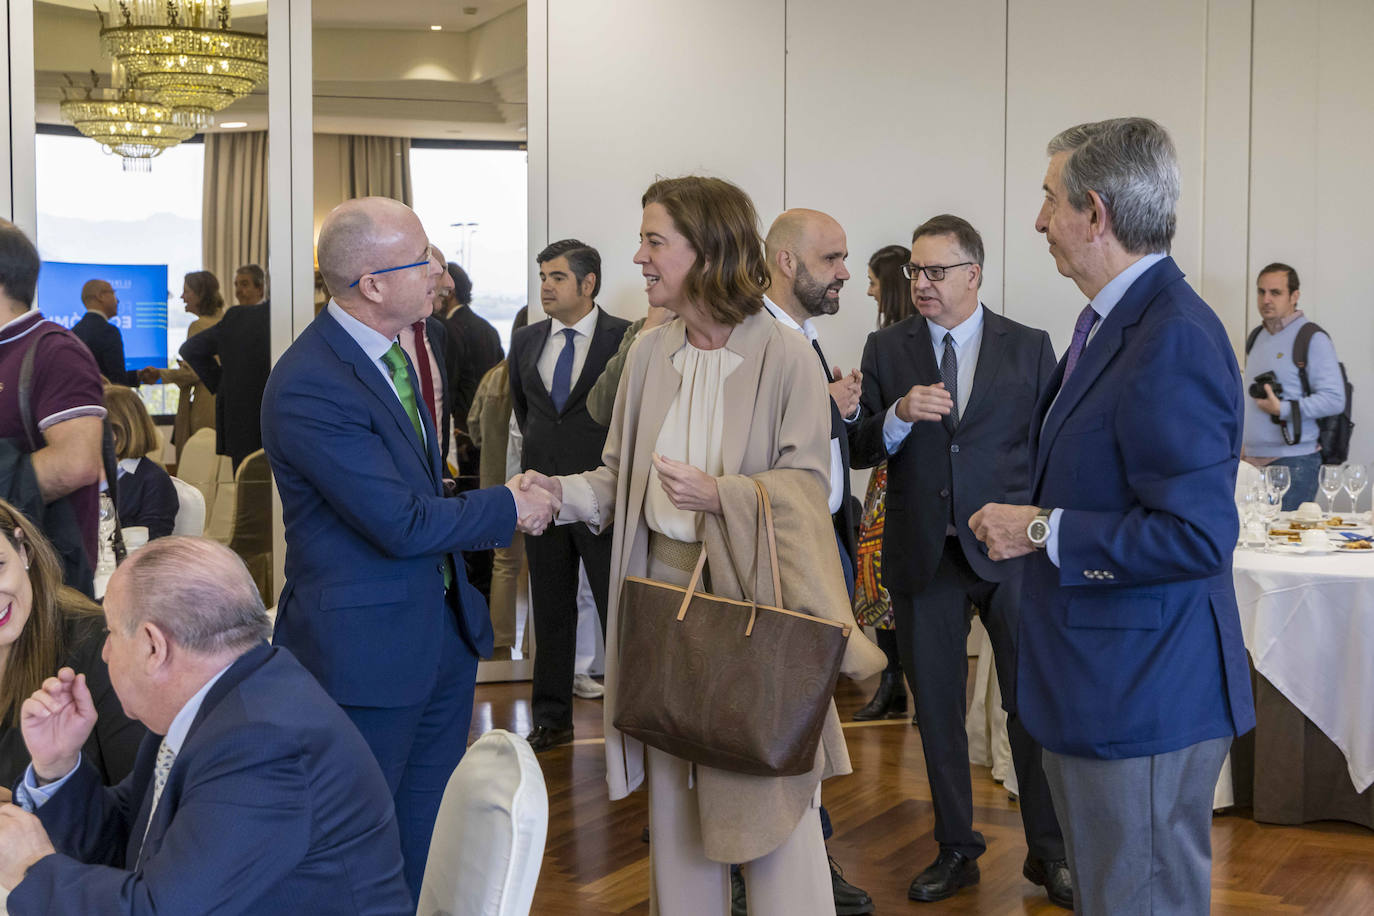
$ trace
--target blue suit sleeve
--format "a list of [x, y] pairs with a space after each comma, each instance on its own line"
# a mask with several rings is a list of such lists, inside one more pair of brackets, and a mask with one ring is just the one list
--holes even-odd
[[255, 913], [256, 891], [272, 887], [297, 867], [311, 846], [311, 786], [299, 748], [287, 747], [259, 729], [244, 728], [238, 736], [217, 748], [215, 758], [193, 772], [181, 790], [180, 803], [157, 848], [144, 854], [141, 869], [133, 872], [105, 865], [87, 865], [68, 855], [53, 854], [36, 863], [12, 893], [8, 904], [14, 911], [97, 916], [109, 914], [206, 913]]
[[1338, 360], [1331, 338], [1324, 333], [1316, 333], [1310, 340], [1308, 355], [1307, 376], [1312, 393], [1299, 399], [1299, 407], [1303, 418], [1317, 419], [1341, 413], [1345, 406], [1345, 391]]
[[379, 431], [371, 425], [369, 414], [354, 403], [343, 403], [328, 383], [301, 379], [300, 383], [282, 387], [274, 403], [264, 403], [264, 423], [275, 430], [269, 437], [278, 456], [294, 471], [307, 479], [334, 511], [384, 555], [404, 558], [509, 545], [517, 521], [514, 497], [504, 486], [491, 487], [448, 498], [420, 491], [398, 469]]
[[1241, 414], [1239, 378], [1230, 349], [1221, 350], [1221, 340], [1181, 317], [1161, 323], [1133, 348], [1133, 365], [1124, 382], [1113, 425], [1119, 464], [1084, 465], [1087, 474], [1120, 474], [1133, 502], [1110, 510], [1064, 510], [1057, 526], [1061, 586], [1102, 585], [1084, 575], [1085, 570], [1112, 570], [1117, 587], [1199, 579], [1217, 575], [1228, 565], [1239, 529], [1232, 497], [1239, 453]]

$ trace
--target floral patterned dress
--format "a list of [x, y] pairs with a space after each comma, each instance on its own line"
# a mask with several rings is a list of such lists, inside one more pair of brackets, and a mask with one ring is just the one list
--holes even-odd
[[860, 525], [854, 603], [855, 620], [862, 626], [873, 626], [881, 631], [894, 629], [893, 609], [889, 594], [882, 584], [882, 551], [887, 485], [887, 464], [885, 460], [875, 468], [869, 480]]

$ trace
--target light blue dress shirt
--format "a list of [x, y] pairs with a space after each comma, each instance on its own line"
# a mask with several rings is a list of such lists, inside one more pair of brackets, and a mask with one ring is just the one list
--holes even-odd
[[[936, 365], [940, 365], [943, 355], [946, 335], [952, 338], [957, 364], [957, 404], [959, 416], [963, 417], [969, 398], [981, 347], [984, 306], [980, 303], [971, 315], [953, 328], [948, 330], [927, 319]], [[889, 407], [883, 427], [884, 444], [888, 455], [895, 454], [902, 446], [913, 425], [900, 419], [896, 412], [897, 402]]]
[[[1154, 253], [1143, 256], [1112, 279], [1090, 303], [1099, 318], [1090, 331], [1084, 349], [1084, 354], [1107, 317], [1133, 283], [1148, 269], [1166, 257], [1166, 253]], [[1059, 522], [1064, 510], [1056, 507], [1051, 513], [1048, 521], [1050, 530], [1045, 547], [1049, 559], [1056, 567], [1060, 567], [1058, 542], [1059, 532]], [[1046, 415], [1053, 411], [1058, 398], [1058, 391]]]

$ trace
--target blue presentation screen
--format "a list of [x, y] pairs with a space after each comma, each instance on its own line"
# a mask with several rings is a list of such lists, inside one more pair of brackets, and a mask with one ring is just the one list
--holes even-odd
[[117, 265], [44, 261], [40, 270], [36, 293], [38, 307], [48, 319], [69, 328], [82, 318], [86, 310], [81, 301], [81, 288], [90, 279], [103, 279], [111, 284], [119, 301], [116, 317], [112, 321], [120, 328], [124, 346], [126, 369], [132, 370], [149, 366], [164, 367], [168, 365], [167, 326], [168, 265]]

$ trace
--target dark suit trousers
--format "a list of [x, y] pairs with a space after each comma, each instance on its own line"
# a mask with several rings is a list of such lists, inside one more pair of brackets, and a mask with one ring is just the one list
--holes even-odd
[[572, 684], [575, 666], [578, 576], [578, 560], [584, 563], [604, 634], [607, 626], [607, 609], [611, 556], [610, 534], [594, 535], [583, 523], [574, 525], [550, 527], [541, 536], [525, 538], [530, 574], [531, 607], [536, 637], [531, 705], [533, 725], [554, 728], [572, 727]]
[[[1014, 697], [1015, 663], [1019, 582], [1015, 579], [1000, 584], [981, 580], [969, 565], [957, 538], [949, 536], [932, 582], [921, 592], [914, 594], [889, 588], [894, 607], [901, 662], [913, 694], [935, 814], [934, 836], [939, 845], [976, 859], [987, 847], [982, 834], [973, 829], [972, 789], [966, 729], [967, 647], [972, 604], [978, 607], [992, 643], [1000, 685], [1004, 698]], [[1023, 826], [1029, 852], [1044, 859], [1063, 859], [1064, 845], [1041, 763], [1041, 748], [1026, 732], [1014, 710], [1008, 716], [1009, 741], [1019, 785]]]
[[457, 619], [453, 610], [448, 608], [436, 684], [429, 698], [418, 705], [393, 708], [341, 706], [373, 751], [393, 795], [400, 834], [406, 881], [413, 899], [418, 900], [433, 829], [447, 782], [465, 752], [470, 726], [478, 658], [459, 633]]

